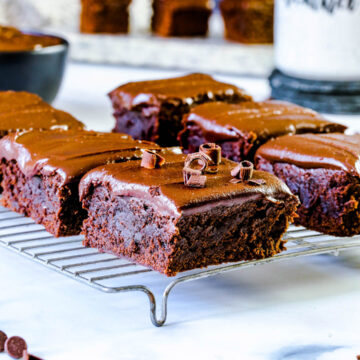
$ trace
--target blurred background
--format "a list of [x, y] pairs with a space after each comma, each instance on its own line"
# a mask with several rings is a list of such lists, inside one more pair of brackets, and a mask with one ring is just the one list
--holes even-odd
[[194, 71], [238, 77], [270, 79], [271, 98], [287, 100], [325, 113], [342, 114], [359, 114], [360, 108], [360, 0], [329, 1], [259, 0], [179, 0], [173, 1], [161, 0], [0, 0], [0, 24], [14, 26], [26, 31], [39, 31], [62, 36], [71, 43], [69, 56], [72, 61], [85, 63], [106, 64], [185, 72]]

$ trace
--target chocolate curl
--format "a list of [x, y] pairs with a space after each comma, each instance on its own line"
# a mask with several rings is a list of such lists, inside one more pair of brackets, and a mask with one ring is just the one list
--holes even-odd
[[206, 155], [210, 160], [208, 163], [208, 168], [205, 170], [209, 173], [217, 173], [218, 171], [218, 166], [221, 162], [221, 150], [220, 146], [219, 146], [214, 143], [205, 143], [207, 144], [202, 144], [200, 147], [200, 153]]
[[186, 159], [184, 168], [188, 168], [191, 169], [195, 162], [196, 164], [196, 165], [200, 166], [200, 168], [195, 170], [200, 170], [201, 173], [205, 172], [207, 170], [208, 166], [208, 165], [211, 160], [207, 155], [200, 153], [192, 153], [194, 154], [189, 154]]
[[146, 149], [143, 153], [143, 155], [141, 163], [141, 167], [143, 167], [149, 169], [153, 169], [161, 167], [165, 163], [165, 159], [154, 151]]
[[200, 170], [193, 169], [186, 167], [184, 167], [183, 172], [184, 182], [185, 186], [196, 188], [204, 188], [206, 184], [207, 179], [205, 175], [202, 175], [202, 171]]
[[237, 165], [231, 172], [231, 174], [233, 177], [242, 181], [247, 181], [251, 179], [253, 174], [254, 165], [249, 161], [243, 161]]

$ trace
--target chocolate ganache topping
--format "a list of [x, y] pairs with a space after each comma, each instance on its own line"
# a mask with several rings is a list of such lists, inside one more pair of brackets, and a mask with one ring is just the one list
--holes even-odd
[[80, 121], [76, 120], [73, 116], [63, 111], [57, 110], [46, 103], [38, 96], [34, 94], [26, 92], [3, 91], [5, 92], [0, 92], [0, 135], [4, 135], [9, 132], [36, 129], [52, 129], [61, 128], [65, 130], [68, 129], [83, 129], [84, 125]]
[[27, 109], [41, 108], [51, 108], [51, 106], [44, 102], [38, 95], [31, 93], [23, 91], [0, 91], [0, 114]]
[[231, 183], [231, 171], [237, 164], [223, 158], [216, 174], [207, 174], [206, 187], [196, 188], [184, 186], [183, 171], [184, 163], [186, 156], [173, 149], [163, 149], [158, 153], [166, 159], [162, 167], [154, 170], [141, 167], [141, 161], [136, 161], [105, 165], [92, 170], [82, 178], [79, 188], [80, 196], [82, 200], [86, 197], [91, 187], [100, 184], [108, 186], [115, 195], [140, 197], [159, 207], [161, 211], [167, 210], [173, 215], [203, 206], [207, 208], [214, 206], [221, 206], [221, 202], [244, 202], [263, 197], [276, 201], [280, 201], [284, 194], [288, 195], [292, 193], [283, 182], [269, 173], [258, 171], [254, 171], [252, 178], [266, 181], [264, 185], [252, 186], [244, 182], [235, 184]]
[[20, 133], [13, 133], [4, 137], [0, 141], [0, 155], [7, 160], [16, 160], [22, 172], [27, 176], [33, 176], [40, 173], [44, 175], [50, 175], [55, 172], [61, 175], [63, 179], [63, 183], [67, 183], [78, 179], [88, 171], [98, 166], [103, 164], [141, 158], [143, 149], [158, 149], [158, 145], [144, 141], [135, 141], [129, 135], [110, 133], [102, 133], [91, 131], [73, 131], [53, 130], [51, 131], [28, 131]]
[[260, 147], [256, 154], [256, 162], [263, 158], [271, 162], [280, 162], [293, 164], [300, 167], [307, 168], [323, 168], [343, 170], [353, 175], [360, 176], [360, 135], [328, 134], [302, 134], [304, 135], [285, 136], [272, 140]]
[[233, 95], [243, 99], [251, 100], [251, 97], [242, 90], [235, 86], [217, 81], [210, 76], [205, 74], [199, 74], [195, 73], [180, 77], [158, 80], [135, 82], [125, 84], [112, 91], [109, 95], [114, 103], [120, 102], [120, 105], [130, 109], [133, 107], [144, 103], [158, 105], [164, 100], [173, 99], [177, 99], [190, 105], [195, 102], [198, 96], [205, 95], [211, 99], [215, 100], [219, 96], [225, 94], [229, 96]]
[[211, 142], [236, 141], [240, 135], [247, 137], [246, 134], [250, 134], [250, 138], [261, 140], [263, 141], [273, 137], [289, 134], [308, 132], [331, 132], [335, 131], [342, 132], [347, 128], [342, 125], [328, 121], [319, 114], [309, 109], [286, 102], [269, 100], [262, 102], [244, 102], [237, 104], [230, 104], [222, 102], [216, 102], [203, 104], [195, 107], [185, 119], [187, 126], [196, 126], [200, 128], [203, 135], [206, 140]]

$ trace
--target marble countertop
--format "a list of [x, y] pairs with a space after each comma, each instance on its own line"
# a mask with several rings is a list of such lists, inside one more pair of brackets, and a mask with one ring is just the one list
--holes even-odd
[[[301, 360], [355, 359], [360, 352], [360, 262], [355, 251], [339, 257], [319, 256], [260, 266], [181, 285], [174, 290], [169, 299], [169, 315], [167, 324], [162, 328], [154, 328], [149, 319], [148, 299], [141, 293], [104, 294], [49, 270], [0, 246], [0, 329], [11, 335], [19, 334], [27, 340], [31, 352], [47, 360], [110, 359], [130, 360], [135, 359], [182, 359]], [[87, 124], [88, 128], [99, 130], [110, 130], [113, 124], [110, 101], [103, 95], [121, 83], [131, 80], [165, 77], [176, 73], [141, 69], [72, 64], [68, 69], [64, 85], [54, 105], [72, 113]], [[258, 99], [266, 98], [269, 94], [267, 82], [261, 79], [223, 77], [219, 78], [241, 85]], [[360, 130], [360, 116], [348, 117], [332, 117], [351, 126], [353, 131]], [[0, 353], [0, 360], [9, 358]]]

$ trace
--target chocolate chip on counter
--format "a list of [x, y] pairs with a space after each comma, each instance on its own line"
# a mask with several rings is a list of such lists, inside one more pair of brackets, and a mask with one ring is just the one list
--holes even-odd
[[22, 360], [42, 360], [42, 359], [34, 355], [28, 353], [27, 350], [24, 350], [23, 353]]
[[7, 339], [7, 335], [2, 331], [0, 331], [0, 353], [3, 352], [4, 352], [5, 348], [5, 343]]
[[27, 349], [27, 345], [24, 339], [20, 337], [16, 336], [11, 336], [13, 337], [8, 338], [5, 343], [5, 349], [9, 356], [15, 359], [19, 359], [23, 356], [23, 352]]
[[165, 163], [165, 159], [154, 151], [146, 149], [143, 153], [143, 155], [141, 163], [141, 167], [148, 168], [146, 169], [151, 169], [160, 168]]

